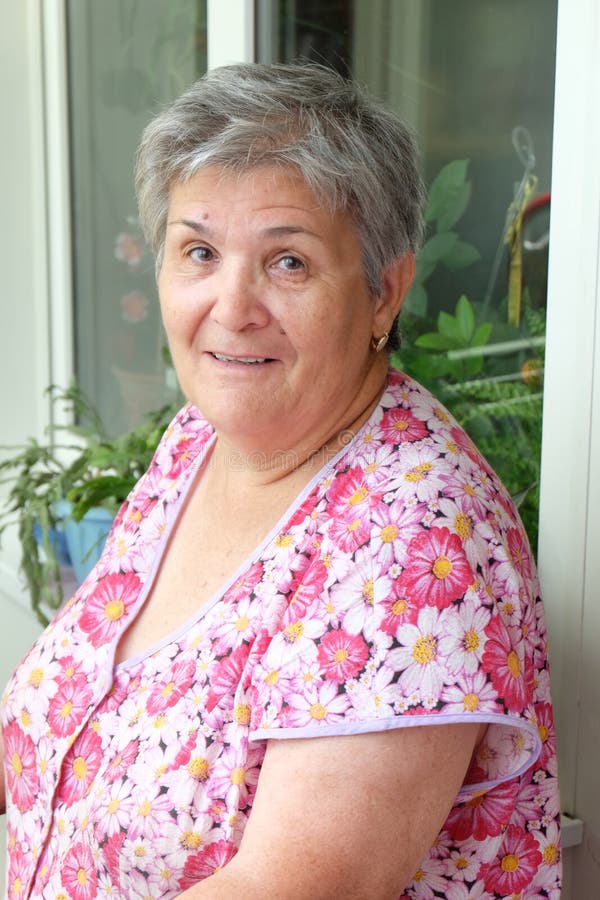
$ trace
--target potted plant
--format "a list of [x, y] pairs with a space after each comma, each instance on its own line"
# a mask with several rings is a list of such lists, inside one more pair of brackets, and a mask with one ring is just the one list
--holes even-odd
[[30, 438], [24, 446], [4, 448], [0, 466], [0, 484], [8, 485], [8, 495], [0, 516], [0, 537], [9, 526], [16, 523], [21, 551], [20, 567], [29, 587], [32, 608], [41, 624], [48, 624], [50, 614], [64, 602], [60, 571], [66, 563], [73, 566], [77, 580], [82, 580], [97, 559], [115, 514], [133, 486], [147, 468], [160, 437], [175, 412], [175, 405], [165, 406], [146, 415], [141, 424], [114, 438], [109, 437], [93, 407], [75, 383], [66, 389], [49, 388], [53, 404], [63, 403], [77, 424], [67, 427], [58, 425], [50, 426], [46, 443]]

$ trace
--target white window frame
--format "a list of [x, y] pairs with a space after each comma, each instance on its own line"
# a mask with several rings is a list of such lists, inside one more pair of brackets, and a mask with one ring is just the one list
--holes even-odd
[[[600, 509], [591, 500], [600, 497], [600, 317], [599, 309], [600, 237], [600, 69], [597, 63], [597, 48], [600, 44], [600, 10], [597, 0], [559, 0], [549, 279], [541, 480], [539, 561], [550, 632], [552, 674], [560, 740], [562, 805], [570, 812], [577, 808], [578, 703], [587, 689], [582, 656], [586, 640], [600, 636], [600, 611], [593, 612], [600, 576]], [[53, 383], [66, 384], [74, 371], [72, 296], [65, 12], [64, 0], [27, 0], [39, 18], [44, 59], [42, 75], [44, 108], [45, 141], [40, 147], [39, 167], [45, 170], [48, 276], [48, 369]], [[251, 61], [254, 56], [254, 3], [250, 0], [208, 0], [208, 68], [236, 61]], [[40, 397], [48, 384], [38, 384]]]

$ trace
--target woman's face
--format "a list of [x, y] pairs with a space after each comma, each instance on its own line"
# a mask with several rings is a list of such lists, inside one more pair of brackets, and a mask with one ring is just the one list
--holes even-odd
[[373, 334], [378, 337], [390, 327], [394, 313], [384, 299], [370, 296], [363, 273], [361, 247], [347, 213], [328, 214], [295, 171], [268, 167], [237, 176], [213, 167], [199, 171], [191, 180], [175, 184], [171, 192], [163, 262], [158, 280], [163, 319], [181, 388], [220, 433], [242, 448], [275, 451], [310, 447], [311, 452], [356, 420], [384, 381], [386, 365], [384, 354], [375, 355], [369, 345]]

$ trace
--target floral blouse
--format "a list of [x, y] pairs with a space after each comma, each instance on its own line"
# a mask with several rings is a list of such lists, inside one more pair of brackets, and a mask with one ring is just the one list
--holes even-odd
[[195, 474], [216, 437], [194, 406], [186, 405], [164, 435], [149, 469], [120, 510], [99, 563], [17, 668], [2, 698], [8, 849], [7, 898], [172, 898], [227, 863], [237, 851], [252, 806], [267, 740], [349, 734], [420, 725], [462, 722], [489, 723], [487, 733], [441, 832], [401, 897], [474, 900], [559, 898], [559, 801], [544, 618], [532, 557], [517, 514], [497, 478], [447, 411], [417, 383], [392, 371], [378, 407], [346, 448], [326, 463], [238, 572], [190, 621], [143, 654], [114, 666], [115, 645], [143, 604]]

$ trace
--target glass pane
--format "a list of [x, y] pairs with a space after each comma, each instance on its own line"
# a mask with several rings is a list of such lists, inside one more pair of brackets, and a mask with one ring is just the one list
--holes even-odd
[[206, 0], [167, 3], [162, 0], [70, 0], [67, 4], [68, 26], [74, 267], [76, 371], [79, 383], [98, 408], [105, 425], [115, 434], [137, 424], [146, 410], [155, 409], [175, 397], [174, 379], [163, 361], [165, 341], [160, 323], [152, 256], [144, 244], [137, 222], [133, 182], [133, 158], [143, 127], [160, 106], [176, 97], [183, 89], [206, 71]]
[[417, 276], [401, 315], [402, 348], [393, 363], [427, 385], [446, 403], [475, 440], [516, 499], [534, 547], [537, 543], [537, 527], [543, 376], [550, 179], [557, 0], [452, 0], [327, 0], [260, 0], [257, 34], [260, 60], [286, 62], [302, 56], [352, 73], [399, 112], [418, 134], [429, 195], [426, 242], [419, 256]]

